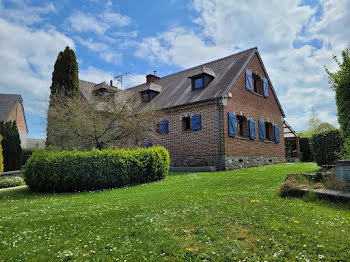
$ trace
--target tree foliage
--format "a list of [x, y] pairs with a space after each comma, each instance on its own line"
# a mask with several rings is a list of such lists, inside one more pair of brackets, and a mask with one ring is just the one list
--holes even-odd
[[339, 70], [333, 73], [326, 68], [326, 71], [329, 77], [329, 82], [331, 86], [335, 91], [336, 104], [338, 111], [337, 116], [338, 114], [338, 121], [340, 125], [340, 130], [343, 136], [346, 140], [350, 140], [350, 47], [342, 51], [342, 62], [335, 56], [333, 56], [334, 61], [338, 64]]
[[64, 149], [69, 149], [76, 148], [80, 150], [91, 150], [92, 148], [105, 149], [113, 146], [124, 147], [130, 147], [139, 146], [144, 138], [148, 138], [152, 140], [156, 139], [154, 130], [156, 117], [156, 112], [150, 108], [146, 108], [142, 106], [139, 96], [133, 92], [122, 90], [117, 90], [106, 95], [100, 96], [93, 96], [89, 101], [73, 99], [68, 99], [57, 95], [52, 101], [49, 116], [52, 122], [52, 141], [54, 145]]
[[[50, 88], [51, 92], [50, 97], [50, 103], [48, 111], [47, 122], [47, 134], [46, 145], [55, 145], [53, 135], [54, 130], [53, 127], [55, 125], [50, 118], [50, 112], [53, 103], [56, 103], [57, 97], [64, 99], [68, 98], [71, 99], [79, 99], [79, 86], [78, 65], [74, 51], [67, 46], [64, 51], [59, 53], [56, 61], [54, 66], [54, 70], [52, 74], [52, 83]], [[60, 127], [55, 126], [56, 129]]]
[[6, 122], [1, 120], [0, 125], [0, 133], [3, 138], [2, 142], [3, 156], [4, 171], [8, 171], [17, 170], [21, 168], [21, 158], [22, 152], [21, 143], [17, 127], [15, 121], [10, 121]]

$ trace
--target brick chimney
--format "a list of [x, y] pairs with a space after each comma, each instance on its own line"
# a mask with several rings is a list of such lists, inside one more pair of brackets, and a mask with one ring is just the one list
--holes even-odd
[[159, 79], [161, 78], [153, 74], [148, 74], [146, 77], [146, 83], [149, 84], [154, 82]]

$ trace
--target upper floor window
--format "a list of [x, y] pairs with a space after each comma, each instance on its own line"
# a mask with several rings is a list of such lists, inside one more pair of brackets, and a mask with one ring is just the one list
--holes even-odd
[[189, 117], [184, 117], [182, 118], [183, 126], [183, 130], [186, 131], [191, 130], [191, 118]]
[[261, 78], [259, 75], [253, 73], [253, 90], [255, 93], [263, 95], [262, 79]]

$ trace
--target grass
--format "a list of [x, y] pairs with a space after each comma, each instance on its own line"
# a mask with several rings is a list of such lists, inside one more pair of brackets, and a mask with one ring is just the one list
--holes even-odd
[[57, 194], [35, 194], [26, 189], [22, 189], [0, 192], [0, 261], [179, 261], [233, 261], [287, 261], [350, 260], [349, 238], [350, 226], [350, 205], [307, 199], [285, 198], [278, 197], [279, 188], [287, 173], [315, 172], [319, 167], [311, 163], [290, 163], [278, 165], [224, 172], [206, 173], [171, 174], [162, 181], [128, 188], [92, 192]]

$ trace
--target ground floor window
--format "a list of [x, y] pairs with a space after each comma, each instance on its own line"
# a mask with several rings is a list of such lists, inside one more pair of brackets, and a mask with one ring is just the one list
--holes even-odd
[[265, 122], [265, 128], [266, 140], [270, 141], [274, 141], [274, 129], [272, 123], [266, 122]]
[[247, 118], [243, 116], [237, 116], [237, 136], [240, 137], [248, 138], [249, 136], [249, 130]]

